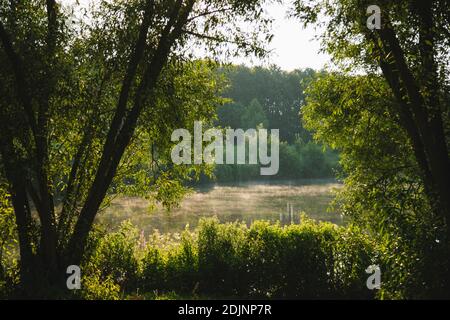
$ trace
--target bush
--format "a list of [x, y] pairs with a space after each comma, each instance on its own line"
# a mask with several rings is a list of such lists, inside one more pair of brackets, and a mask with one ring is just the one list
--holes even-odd
[[10, 202], [10, 198], [4, 186], [0, 184], [0, 299], [12, 295], [19, 282], [19, 270], [17, 258], [18, 254], [17, 249], [17, 236], [14, 212]]
[[98, 272], [93, 272], [95, 273], [90, 273], [83, 277], [82, 280], [83, 285], [81, 293], [81, 298], [88, 300], [118, 300], [120, 297], [120, 286], [116, 283], [114, 281], [111, 276], [104, 277]]
[[[85, 275], [84, 279], [93, 278], [89, 281], [90, 289], [94, 287], [96, 282], [104, 284], [114, 292], [116, 284], [125, 294], [137, 290], [137, 285], [139, 270], [139, 263], [137, 245], [138, 234], [136, 229], [128, 222], [122, 224], [117, 232], [107, 234], [98, 238], [91, 237], [90, 242], [89, 255], [82, 269]], [[105, 293], [102, 288], [97, 294], [93, 293], [99, 297], [101, 293]], [[109, 294], [104, 298], [110, 299]]]
[[[182, 234], [162, 235], [155, 233], [147, 240], [138, 237], [138, 231], [128, 222], [121, 225], [117, 232], [107, 233], [97, 228], [91, 235], [86, 256], [82, 265], [82, 289], [71, 298], [91, 299], [150, 298], [154, 299], [175, 297], [242, 298], [320, 299], [327, 298], [373, 298], [373, 293], [366, 288], [366, 269], [378, 255], [373, 242], [360, 230], [354, 227], [339, 227], [329, 223], [317, 223], [302, 215], [302, 224], [285, 226], [257, 220], [249, 227], [243, 223], [220, 224], [218, 219], [203, 219], [195, 231], [186, 230]], [[14, 268], [7, 272], [8, 276], [2, 275], [0, 287], [4, 296], [10, 295], [5, 288], [12, 288], [10, 280], [18, 278]]]
[[185, 232], [180, 242], [167, 242], [163, 245], [150, 244], [142, 260], [140, 287], [151, 293], [172, 293], [195, 296], [247, 298], [373, 298], [373, 293], [366, 288], [367, 275], [364, 270], [374, 262], [375, 247], [368, 237], [354, 227], [338, 227], [329, 223], [316, 223], [304, 217], [302, 224], [282, 227], [264, 222], [256, 222], [250, 227], [240, 223], [220, 224], [217, 219], [204, 219], [194, 233]]
[[[274, 179], [304, 179], [333, 178], [337, 170], [339, 170], [339, 155], [338, 153], [313, 142], [303, 143], [299, 141], [291, 145], [285, 142], [280, 143], [279, 155], [280, 169], [277, 175], [270, 177], [260, 175], [260, 165], [216, 165], [215, 172], [216, 181], [221, 182], [235, 182]], [[211, 180], [204, 176], [201, 182], [205, 183]]]
[[[205, 219], [200, 222], [198, 230], [198, 265], [199, 272], [202, 276], [199, 280], [200, 291], [209, 295], [233, 296], [240, 295], [238, 288], [244, 283], [245, 279], [241, 277], [242, 273], [243, 264], [246, 258], [242, 256], [242, 252], [245, 247], [246, 235], [246, 227], [242, 224], [219, 224], [217, 219]], [[220, 287], [220, 292], [216, 289]]]

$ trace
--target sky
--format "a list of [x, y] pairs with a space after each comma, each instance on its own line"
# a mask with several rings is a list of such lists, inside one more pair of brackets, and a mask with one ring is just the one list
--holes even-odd
[[304, 29], [301, 23], [297, 20], [292, 18], [288, 19], [286, 16], [287, 7], [279, 4], [273, 4], [268, 7], [268, 13], [275, 19], [273, 32], [275, 37], [269, 47], [275, 51], [269, 60], [272, 64], [276, 64], [282, 69], [288, 71], [307, 68], [320, 69], [330, 62], [330, 58], [328, 55], [319, 53], [321, 43], [313, 37], [318, 33], [311, 27]]

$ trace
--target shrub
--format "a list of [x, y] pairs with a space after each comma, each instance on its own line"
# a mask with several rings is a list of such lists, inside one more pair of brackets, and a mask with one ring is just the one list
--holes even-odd
[[167, 286], [170, 288], [177, 288], [178, 293], [187, 294], [195, 294], [199, 274], [198, 265], [199, 258], [198, 255], [198, 250], [195, 244], [193, 236], [189, 232], [185, 232], [182, 236], [180, 245], [175, 246], [174, 250], [168, 251], [166, 272], [168, 281]]
[[82, 278], [83, 287], [82, 285], [81, 298], [89, 300], [118, 300], [120, 297], [120, 286], [116, 283], [114, 281], [111, 276], [107, 276], [106, 278], [99, 273], [101, 272], [93, 272], [95, 273], [90, 273]]
[[287, 226], [261, 221], [255, 222], [249, 227], [243, 223], [232, 223], [222, 224], [216, 219], [203, 219], [196, 230], [192, 232], [187, 230], [180, 235], [161, 235], [157, 233], [151, 236], [143, 249], [138, 244], [137, 231], [128, 224], [124, 224], [119, 231], [102, 237], [93, 248], [91, 256], [86, 265], [82, 298], [115, 299], [122, 292], [134, 298], [145, 297], [164, 297], [169, 296], [221, 298], [278, 298], [285, 299], [298, 298], [311, 299], [334, 298], [373, 298], [373, 293], [367, 289], [365, 268], [374, 263], [378, 255], [375, 245], [362, 231], [355, 227], [339, 227], [329, 223], [318, 223], [303, 216], [301, 224]]
[[0, 299], [11, 295], [19, 282], [19, 270], [17, 258], [18, 254], [17, 249], [17, 237], [14, 212], [10, 202], [9, 194], [6, 191], [5, 187], [0, 184]]
[[[280, 143], [279, 155], [280, 169], [276, 176], [270, 177], [260, 175], [260, 166], [247, 164], [241, 165], [219, 165], [215, 167], [216, 182], [232, 182], [275, 179], [300, 179], [323, 178], [334, 178], [336, 170], [339, 170], [339, 153], [312, 142], [304, 143], [297, 141], [296, 143], [290, 144], [284, 142]], [[211, 179], [203, 177], [201, 183], [211, 182]]]
[[147, 249], [142, 260], [142, 271], [140, 281], [140, 286], [143, 290], [147, 292], [159, 289], [163, 289], [166, 288], [165, 278], [166, 278], [165, 271], [166, 273], [165, 266], [164, 255], [162, 254], [160, 249], [151, 246], [147, 248]]
[[[139, 265], [137, 247], [138, 231], [128, 221], [122, 224], [117, 232], [107, 234], [99, 239], [91, 240], [93, 248], [89, 250], [92, 251], [82, 269], [88, 276], [96, 280], [92, 280], [94, 284], [96, 281], [117, 284], [126, 293], [136, 290], [139, 270]], [[113, 287], [112, 284], [107, 287]]]
[[205, 295], [209, 297], [270, 298], [373, 298], [372, 294], [366, 287], [367, 275], [364, 271], [372, 262], [375, 251], [374, 245], [368, 237], [353, 227], [345, 228], [326, 223], [317, 223], [304, 217], [302, 224], [283, 227], [260, 221], [249, 227], [241, 223], [220, 224], [217, 219], [208, 219], [202, 220], [196, 232], [177, 244], [171, 244], [169, 249], [150, 246], [143, 260], [142, 282], [145, 289], [155, 292], [175, 292], [181, 294]]
[[[244, 279], [239, 271], [242, 271], [244, 257], [242, 257], [242, 249], [246, 240], [245, 233], [247, 232], [245, 225], [237, 223], [231, 224], [219, 224], [218, 219], [205, 219], [200, 222], [198, 230], [198, 267], [201, 277], [199, 283], [201, 291], [211, 295], [219, 294], [223, 296], [230, 296], [238, 294], [237, 290]], [[220, 287], [220, 293], [216, 289]]]
[[334, 283], [336, 292], [353, 299], [364, 299], [373, 298], [375, 293], [366, 289], [366, 280], [369, 276], [365, 271], [368, 266], [373, 265], [379, 265], [383, 269], [380, 259], [378, 246], [376, 246], [362, 230], [354, 226], [339, 229], [337, 241], [333, 247], [334, 265]]

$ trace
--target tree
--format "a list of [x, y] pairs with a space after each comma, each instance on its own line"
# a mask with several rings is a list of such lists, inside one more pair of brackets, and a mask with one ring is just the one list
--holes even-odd
[[[171, 130], [194, 119], [210, 119], [217, 104], [217, 79], [205, 67], [191, 62], [193, 55], [187, 49], [189, 45], [201, 44], [214, 54], [222, 53], [229, 56], [237, 53], [265, 55], [262, 43], [271, 38], [266, 29], [271, 21], [263, 17], [262, 1], [172, 0], [168, 1], [138, 0], [128, 1], [112, 0], [95, 3], [87, 10], [72, 11], [53, 0], [37, 1], [0, 1], [0, 50], [1, 130], [0, 134], [1, 174], [7, 180], [19, 236], [21, 280], [25, 288], [32, 288], [38, 296], [48, 286], [62, 287], [66, 266], [81, 263], [88, 237], [98, 211], [108, 202], [108, 195], [126, 188], [141, 192], [135, 185], [152, 185], [144, 191], [156, 191], [156, 198], [170, 205], [182, 191], [181, 181], [193, 173], [187, 168], [173, 166], [167, 159]], [[244, 21], [255, 24], [255, 29], [247, 33], [235, 27]], [[148, 159], [147, 165], [141, 166], [141, 159]], [[31, 213], [37, 211], [37, 218]]]
[[381, 246], [378, 262], [383, 270], [383, 284], [380, 295], [389, 298], [418, 298], [443, 297], [446, 283], [445, 279], [448, 272], [448, 261], [446, 255], [445, 230], [442, 225], [442, 220], [434, 215], [427, 200], [418, 165], [415, 159], [412, 146], [405, 131], [399, 124], [392, 120], [395, 115], [390, 112], [391, 105], [397, 103], [385, 81], [379, 76], [352, 76], [336, 73], [321, 76], [308, 90], [307, 99], [308, 103], [303, 110], [303, 117], [306, 127], [314, 131], [314, 138], [340, 151], [340, 160], [344, 173], [340, 178], [344, 180], [344, 187], [340, 191], [335, 203], [343, 214], [351, 218], [351, 222], [364, 227]]
[[250, 103], [245, 109], [241, 117], [241, 124], [243, 129], [257, 128], [258, 126], [262, 125], [262, 127], [267, 128], [268, 126], [268, 122], [263, 109], [261, 105], [257, 99], [253, 99]]
[[260, 67], [250, 68], [243, 66], [231, 66], [222, 70], [226, 78], [229, 79], [229, 85], [224, 93], [225, 97], [232, 99], [237, 105], [229, 107], [226, 105], [223, 109], [228, 111], [229, 116], [225, 118], [219, 114], [219, 123], [224, 125], [231, 116], [231, 112], [239, 112], [235, 107], [239, 105], [248, 106], [255, 98], [261, 104], [269, 125], [268, 129], [280, 129], [280, 140], [293, 144], [299, 136], [305, 142], [310, 141], [310, 135], [301, 125], [298, 120], [299, 111], [304, 102], [304, 96], [303, 92], [314, 77], [315, 73], [312, 69], [296, 70], [289, 72], [283, 71], [276, 67], [264, 68]]
[[[426, 265], [427, 270], [448, 270], [448, 252], [450, 236], [450, 192], [448, 114], [449, 72], [447, 55], [449, 46], [449, 13], [444, 1], [379, 1], [382, 21], [381, 29], [370, 30], [367, 26], [367, 9], [373, 2], [348, 0], [317, 2], [296, 1], [296, 14], [306, 23], [318, 23], [319, 17], [327, 16], [322, 38], [325, 50], [332, 55], [336, 63], [342, 67], [346, 75], [334, 75], [317, 83], [311, 92], [306, 112], [310, 128], [314, 127], [320, 137], [335, 147], [342, 148], [342, 161], [349, 176], [345, 194], [346, 210], [361, 214], [356, 219], [365, 219], [375, 232], [385, 235], [392, 231], [402, 238], [401, 248], [409, 247], [410, 262], [419, 254], [421, 263]], [[448, 283], [435, 277], [433, 285], [428, 280], [421, 283], [423, 292], [448, 292]], [[391, 254], [399, 249], [399, 244], [391, 238]], [[348, 76], [353, 72], [366, 73], [365, 77]], [[399, 271], [409, 268], [398, 262]], [[442, 222], [444, 226], [444, 237], [439, 231]], [[428, 239], [417, 242], [420, 237]], [[416, 278], [424, 279], [421, 275]]]
[[448, 229], [448, 238], [450, 239], [450, 166], [448, 147], [448, 111], [449, 74], [448, 59], [442, 58], [448, 56], [449, 40], [449, 21], [450, 15], [446, 1], [430, 1], [410, 0], [392, 2], [388, 1], [379, 1], [378, 5], [382, 10], [382, 24], [381, 29], [370, 30], [367, 26], [367, 8], [373, 3], [369, 1], [348, 0], [307, 3], [303, 1], [296, 1], [297, 13], [305, 23], [315, 23], [322, 14], [329, 17], [323, 39], [326, 50], [332, 54], [337, 61], [354, 63], [353, 68], [360, 67], [371, 73], [381, 71], [398, 103], [392, 105], [392, 112], [401, 126], [406, 131], [411, 142], [428, 198], [436, 214], [447, 221]]
[[242, 128], [241, 121], [241, 117], [244, 110], [244, 106], [240, 103], [228, 103], [218, 108], [218, 116], [217, 125], [224, 127], [237, 128]]

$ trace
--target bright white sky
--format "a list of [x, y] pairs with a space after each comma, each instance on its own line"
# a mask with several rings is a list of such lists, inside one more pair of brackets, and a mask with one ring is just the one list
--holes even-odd
[[[320, 69], [330, 62], [329, 56], [319, 53], [320, 45], [319, 41], [315, 40], [316, 31], [312, 28], [308, 28], [304, 29], [298, 20], [291, 18], [287, 18], [287, 12], [289, 8], [289, 1], [285, 1], [285, 5], [279, 4], [272, 4], [268, 6], [267, 11], [271, 17], [275, 19], [273, 27], [274, 38], [270, 46], [273, 51], [272, 55], [265, 61], [252, 61], [249, 59], [238, 59], [234, 63], [243, 63], [247, 65], [266, 65], [273, 64], [277, 65], [282, 69], [288, 71], [307, 68]], [[76, 0], [61, 0], [64, 4], [74, 3]], [[78, 0], [83, 6], [92, 0]]]
[[313, 37], [318, 33], [313, 28], [309, 27], [304, 29], [301, 23], [295, 19], [286, 17], [288, 8], [286, 5], [274, 4], [269, 6], [268, 13], [275, 19], [273, 32], [274, 38], [270, 46], [274, 51], [273, 55], [269, 58], [270, 63], [278, 65], [283, 70], [289, 71], [306, 68], [320, 69], [330, 62], [330, 56], [319, 53], [320, 46], [320, 42]]

